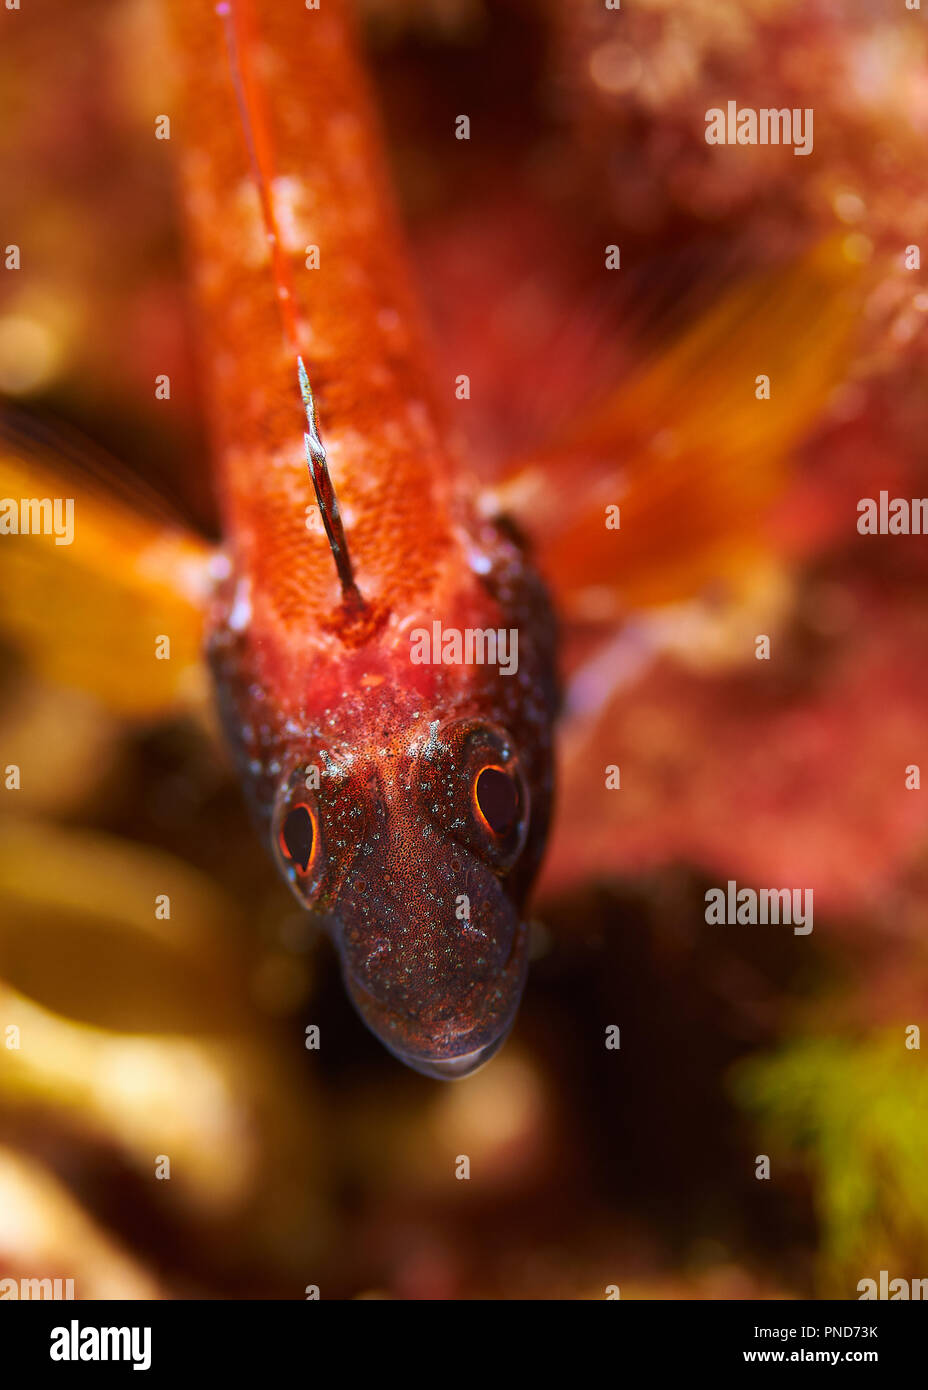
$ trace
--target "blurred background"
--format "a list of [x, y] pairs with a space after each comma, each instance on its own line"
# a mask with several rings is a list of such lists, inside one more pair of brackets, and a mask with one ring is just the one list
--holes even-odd
[[[1, 563], [0, 764], [23, 769], [21, 789], [0, 791], [0, 1277], [74, 1278], [77, 1298], [305, 1297], [480, 1298], [658, 1298], [855, 1297], [860, 1278], [928, 1276], [928, 1081], [905, 1029], [924, 1023], [928, 970], [928, 793], [906, 788], [906, 767], [928, 763], [928, 564], [924, 537], [858, 535], [859, 498], [928, 496], [928, 287], [905, 248], [928, 249], [926, 16], [892, 0], [637, 0], [617, 14], [590, 0], [364, 0], [356, 7], [441, 375], [471, 374], [473, 397], [457, 422], [470, 463], [534, 543], [562, 615], [566, 706], [555, 834], [533, 908], [533, 964], [517, 1027], [502, 1054], [475, 1077], [447, 1086], [404, 1070], [366, 1032], [343, 995], [332, 951], [274, 875], [215, 736], [195, 663], [169, 718], [153, 711], [127, 639], [83, 672], [70, 649], [103, 650], [104, 599], [76, 614]], [[0, 20], [0, 243], [23, 247], [23, 269], [0, 272], [0, 395], [41, 454], [42, 477], [76, 454], [119, 502], [217, 537], [170, 145], [152, 140], [153, 120], [171, 100], [156, 0], [44, 0]], [[815, 152], [705, 145], [705, 111], [727, 104], [815, 108]], [[705, 890], [726, 883], [814, 889], [814, 933], [705, 924]], [[601, 554], [603, 501], [622, 503], [622, 529]], [[759, 425], [753, 378], [773, 374], [772, 412]], [[171, 376], [171, 407], [153, 399], [153, 378]], [[458, 113], [471, 115], [471, 141], [450, 137]], [[604, 273], [604, 247], [621, 247], [621, 271]], [[771, 635], [772, 661], [754, 660], [758, 633]], [[167, 892], [172, 918], [154, 920], [151, 903]], [[755, 1179], [755, 1155], [770, 1155], [771, 1180]], [[304, 1049], [306, 1025], [320, 1026], [321, 1050]], [[621, 791], [605, 789], [608, 764], [621, 766]], [[158, 1155], [170, 1156], [171, 1181], [155, 1179]]]

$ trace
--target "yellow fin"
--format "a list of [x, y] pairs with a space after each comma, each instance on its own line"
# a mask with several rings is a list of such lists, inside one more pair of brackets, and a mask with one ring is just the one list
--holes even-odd
[[[579, 418], [545, 450], [522, 462], [493, 490], [497, 505], [516, 514], [536, 544], [538, 556], [568, 619], [610, 622], [631, 608], [690, 599], [706, 585], [726, 581], [735, 589], [762, 550], [759, 523], [790, 477], [793, 451], [820, 418], [830, 396], [847, 373], [859, 299], [858, 268], [845, 259], [840, 241], [828, 240], [792, 267], [765, 275], [730, 292], [699, 321]], [[618, 505], [619, 529], [606, 529], [606, 508]], [[762, 376], [770, 379], [769, 399], [758, 398]]]
[[[149, 717], [201, 703], [205, 689], [201, 657], [204, 601], [209, 590], [210, 546], [180, 524], [163, 515], [148, 500], [136, 506], [127, 494], [142, 491], [122, 484], [122, 497], [108, 491], [109, 479], [62, 444], [61, 449], [37, 427], [23, 426], [7, 415], [0, 426], [0, 637], [21, 651], [30, 667], [46, 680], [90, 691], [115, 712], [130, 716]], [[158, 658], [156, 651], [170, 651], [169, 659]]]

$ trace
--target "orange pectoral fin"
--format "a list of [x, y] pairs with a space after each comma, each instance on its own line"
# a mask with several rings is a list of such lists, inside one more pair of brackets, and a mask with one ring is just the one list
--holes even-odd
[[156, 516], [152, 505], [108, 495], [107, 486], [80, 457], [68, 460], [66, 450], [5, 418], [0, 423], [0, 633], [24, 654], [27, 663], [45, 679], [92, 692], [117, 714], [146, 718], [182, 708], [200, 707], [206, 689], [201, 660], [204, 603], [209, 586], [210, 546], [171, 519]]
[[[519, 464], [494, 490], [501, 509], [515, 511], [537, 544], [539, 558], [568, 620], [588, 623], [611, 622], [630, 609], [692, 598], [709, 583], [727, 582], [734, 588], [763, 547], [759, 524], [790, 477], [792, 452], [815, 424], [847, 369], [858, 300], [857, 276], [838, 242], [828, 241], [792, 267], [736, 289], [678, 339], [563, 432], [550, 449]], [[769, 378], [769, 399], [764, 399], [761, 377]]]

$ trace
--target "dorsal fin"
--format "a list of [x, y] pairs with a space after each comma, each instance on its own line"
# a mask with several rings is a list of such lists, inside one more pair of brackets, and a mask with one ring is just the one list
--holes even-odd
[[259, 90], [248, 63], [248, 39], [244, 0], [221, 0], [216, 6], [216, 13], [222, 21], [233, 83], [253, 178], [257, 188], [270, 254], [272, 273], [284, 336], [296, 359], [299, 386], [308, 427], [303, 433], [308, 469], [346, 603], [353, 608], [363, 607], [363, 600], [356, 585], [335, 491], [328, 469], [326, 454], [320, 438], [311, 388], [301, 354], [295, 314], [295, 303], [290, 268], [281, 244], [271, 190], [270, 139]]
[[307, 463], [315, 491], [326, 534], [335, 562], [346, 603], [356, 606], [364, 604], [353, 576], [353, 571], [337, 500], [328, 469], [325, 449], [319, 436], [312, 391], [302, 358], [299, 354], [297, 358], [299, 380], [308, 428], [303, 432]]

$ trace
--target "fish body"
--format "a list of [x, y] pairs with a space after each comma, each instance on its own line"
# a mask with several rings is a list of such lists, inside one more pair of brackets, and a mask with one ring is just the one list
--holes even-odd
[[[179, 128], [186, 219], [195, 256], [204, 369], [225, 541], [207, 627], [207, 649], [224, 727], [261, 832], [296, 897], [326, 924], [340, 953], [346, 984], [366, 1023], [406, 1063], [441, 1077], [469, 1072], [499, 1046], [512, 1024], [527, 968], [524, 903], [542, 856], [552, 791], [552, 728], [556, 707], [554, 622], [545, 588], [509, 531], [481, 517], [448, 443], [449, 432], [427, 371], [428, 347], [409, 279], [374, 122], [343, 5], [331, 2], [318, 11], [197, 3], [173, 8], [183, 116]], [[341, 585], [309, 479], [304, 441], [316, 436], [316, 418], [306, 421], [298, 387], [296, 353], [308, 372], [357, 588]], [[416, 634], [436, 624], [453, 633], [516, 633], [518, 662], [414, 661]]]

